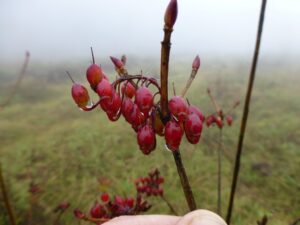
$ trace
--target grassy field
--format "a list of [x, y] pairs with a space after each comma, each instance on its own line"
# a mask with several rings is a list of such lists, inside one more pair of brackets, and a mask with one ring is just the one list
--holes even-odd
[[[159, 137], [156, 151], [146, 158], [137, 147], [135, 134], [123, 118], [114, 123], [108, 121], [105, 114], [99, 110], [85, 113], [77, 109], [70, 95], [71, 82], [64, 76], [64, 71], [69, 68], [76, 79], [85, 83], [83, 74], [87, 65], [55, 65], [31, 64], [28, 72], [12, 103], [0, 112], [0, 156], [12, 204], [16, 212], [19, 224], [53, 224], [55, 217], [53, 210], [61, 201], [70, 201], [71, 207], [61, 218], [61, 224], [72, 224], [77, 223], [71, 210], [78, 207], [87, 211], [103, 190], [113, 194], [134, 195], [134, 179], [145, 174], [150, 170], [158, 168], [165, 177], [165, 195], [181, 215], [188, 211], [176, 171], [172, 155], [165, 149], [163, 140]], [[256, 224], [256, 220], [267, 214], [272, 225], [288, 224], [300, 215], [300, 124], [299, 120], [300, 104], [300, 68], [264, 62], [259, 65], [245, 142], [245, 146], [233, 217], [233, 224], [240, 225]], [[188, 93], [189, 100], [202, 109], [205, 114], [213, 113], [213, 108], [206, 93], [206, 88], [210, 87], [226, 111], [238, 98], [243, 102], [249, 69], [246, 63], [221, 63], [204, 65]], [[199, 207], [216, 211], [217, 151], [219, 130], [214, 127], [204, 129], [202, 139], [197, 146], [190, 145], [184, 138], [181, 151], [183, 159]], [[232, 128], [225, 127], [223, 135], [224, 152], [223, 167], [223, 217], [226, 214], [234, 157], [238, 136], [242, 105], [233, 113], [236, 119]], [[0, 101], [5, 98], [20, 66], [2, 66], [0, 72]], [[175, 81], [176, 89], [180, 91], [189, 73], [190, 64], [176, 63], [176, 71], [171, 72], [171, 80]], [[149, 213], [170, 213], [167, 207], [161, 200], [152, 198], [153, 207]], [[36, 199], [31, 199], [28, 189], [31, 181], [37, 183], [43, 191]], [[0, 209], [0, 224], [9, 224], [1, 200]], [[109, 72], [111, 80], [115, 76], [114, 72]]]

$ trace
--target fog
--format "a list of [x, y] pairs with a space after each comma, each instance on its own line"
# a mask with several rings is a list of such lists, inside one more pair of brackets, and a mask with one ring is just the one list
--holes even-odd
[[[169, 0], [73, 0], [0, 0], [0, 61], [4, 62], [22, 58], [25, 50], [29, 50], [36, 59], [47, 61], [83, 59], [90, 57], [89, 47], [93, 46], [97, 56], [119, 55], [125, 53], [140, 57], [153, 56], [159, 56], [160, 44], [163, 34], [162, 30], [164, 11]], [[183, 55], [194, 54], [207, 55], [221, 57], [242, 56], [249, 57], [252, 53], [254, 45], [261, 0], [178, 0], [179, 8], [178, 18], [172, 38], [172, 54]], [[293, 57], [300, 54], [300, 0], [268, 0], [265, 27], [262, 43], [262, 54], [279, 57]]]

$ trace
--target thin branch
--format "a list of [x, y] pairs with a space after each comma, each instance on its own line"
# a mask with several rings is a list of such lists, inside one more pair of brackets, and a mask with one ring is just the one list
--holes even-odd
[[261, 10], [260, 15], [257, 34], [256, 42], [251, 69], [248, 86], [247, 92], [245, 100], [243, 115], [241, 125], [239, 138], [236, 155], [235, 165], [234, 169], [230, 196], [228, 209], [226, 219], [227, 224], [229, 225], [231, 221], [232, 212], [233, 208], [235, 192], [236, 192], [236, 187], [238, 179], [238, 176], [240, 168], [240, 164], [243, 146], [244, 135], [245, 133], [248, 115], [251, 97], [252, 90], [254, 82], [256, 69], [259, 53], [261, 39], [263, 28], [264, 18], [267, 1], [268, 0], [262, 0]]
[[11, 206], [10, 203], [6, 187], [5, 185], [3, 176], [1, 162], [0, 164], [0, 184], [2, 192], [2, 196], [4, 201], [4, 204], [8, 214], [11, 225], [16, 225], [15, 215]]
[[18, 77], [9, 94], [0, 106], [0, 111], [2, 110], [9, 104], [16, 93], [26, 72], [26, 70], [28, 66], [30, 55], [31, 54], [27, 51], [25, 54], [25, 59], [22, 68]]
[[[161, 117], [163, 123], [166, 124], [170, 119], [170, 114], [168, 108], [168, 80], [169, 64], [169, 60], [171, 45], [171, 35], [173, 30], [173, 26], [176, 20], [177, 14], [177, 4], [176, 0], [170, 2], [165, 15], [164, 38], [161, 44], [161, 62], [160, 75], [161, 87], [160, 85], [161, 91], [161, 97], [160, 101], [161, 105]], [[178, 173], [185, 196], [186, 200], [191, 211], [196, 209], [196, 206], [193, 194], [184, 168], [179, 150], [173, 151], [173, 155], [176, 165]]]
[[217, 202], [217, 211], [220, 216], [222, 215], [222, 192], [221, 194], [222, 186], [222, 176], [221, 178], [222, 172], [222, 151], [223, 153], [222, 144], [222, 131], [223, 129], [221, 127], [219, 135], [218, 153], [218, 172], [217, 192], [218, 199]]
[[171, 44], [170, 39], [171, 41], [171, 34], [173, 30], [173, 29], [166, 26], [164, 28], [164, 38], [162, 42], [161, 43], [161, 69], [160, 73], [161, 85], [161, 109], [163, 118], [162, 119], [164, 122], [168, 120], [169, 120], [168, 99], [168, 81], [169, 63], [169, 59]]
[[187, 202], [190, 210], [191, 211], [195, 210], [197, 208], [196, 205], [195, 201], [188, 178], [187, 177], [184, 166], [182, 162], [181, 156], [179, 150], [175, 151], [173, 151], [173, 154], [177, 168], [177, 172], [178, 172], [185, 196]]

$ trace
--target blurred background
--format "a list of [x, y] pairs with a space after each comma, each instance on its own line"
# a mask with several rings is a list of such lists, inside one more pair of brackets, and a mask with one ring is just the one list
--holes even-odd
[[[70, 202], [71, 206], [61, 218], [58, 224], [72, 224], [77, 222], [71, 211], [78, 207], [86, 212], [102, 192], [135, 195], [133, 181], [140, 176], [144, 176], [150, 169], [159, 168], [165, 179], [165, 194], [181, 214], [186, 212], [183, 195], [172, 157], [164, 148], [164, 139], [158, 138], [158, 149], [146, 158], [137, 147], [135, 134], [123, 118], [112, 124], [101, 110], [85, 113], [78, 110], [70, 95], [71, 83], [64, 73], [69, 70], [75, 80], [87, 86], [85, 72], [91, 61], [90, 46], [93, 46], [97, 63], [102, 65], [112, 82], [117, 77], [108, 56], [120, 57], [124, 53], [128, 58], [128, 71], [133, 74], [141, 72], [159, 77], [160, 45], [163, 35], [163, 17], [168, 0], [154, 0], [150, 1], [130, 0], [123, 1], [117, 0], [0, 0], [0, 105], [11, 92], [20, 72], [26, 50], [30, 51], [31, 55], [27, 71], [11, 102], [0, 111], [0, 159], [10, 198], [19, 224], [52, 224], [57, 216], [52, 210], [61, 202]], [[258, 67], [245, 143], [245, 149], [232, 224], [252, 224], [264, 215], [268, 215], [273, 224], [288, 224], [298, 216], [300, 211], [300, 151], [300, 125], [299, 121], [300, 101], [300, 62], [300, 2], [296, 0], [273, 0], [268, 2]], [[179, 0], [179, 15], [173, 31], [170, 65], [170, 83], [174, 81], [176, 90], [181, 91], [189, 75], [193, 58], [199, 53], [201, 60], [201, 68], [187, 96], [193, 104], [199, 106], [206, 116], [215, 111], [205, 89], [210, 88], [226, 112], [239, 99], [242, 104], [233, 112], [234, 120], [233, 126], [225, 127], [223, 135], [223, 217], [226, 211], [242, 109], [254, 46], [261, 0]], [[216, 127], [205, 128], [200, 143], [194, 146], [183, 140], [182, 155], [199, 207], [216, 211], [217, 151], [219, 132]], [[153, 207], [149, 213], [169, 213], [168, 208], [160, 200], [152, 199]], [[9, 224], [8, 219], [0, 196], [0, 224]], [[33, 195], [29, 190], [32, 184], [37, 185], [42, 192]]]

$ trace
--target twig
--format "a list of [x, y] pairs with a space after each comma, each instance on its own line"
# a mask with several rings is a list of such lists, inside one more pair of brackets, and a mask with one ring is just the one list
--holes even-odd
[[197, 208], [196, 205], [194, 197], [190, 186], [189, 181], [186, 174], [185, 169], [182, 162], [181, 157], [179, 150], [175, 151], [174, 150], [173, 154], [177, 168], [178, 173], [180, 178], [181, 184], [182, 185], [186, 200], [188, 204], [190, 211], [192, 211], [196, 209]]
[[[162, 122], [165, 124], [170, 120], [170, 114], [168, 108], [168, 80], [169, 62], [169, 58], [171, 46], [171, 35], [173, 30], [173, 26], [176, 20], [177, 14], [177, 0], [171, 0], [167, 8], [165, 16], [164, 34], [164, 38], [161, 44], [161, 67], [160, 71], [161, 87], [161, 100], [160, 98], [161, 106], [161, 110]], [[179, 150], [173, 151], [173, 155], [177, 168], [181, 183], [189, 208], [191, 211], [196, 209], [196, 206], [193, 194], [184, 168]]]
[[161, 198], [165, 201], [168, 206], [170, 210], [174, 215], [178, 216], [178, 214], [170, 202], [166, 199], [164, 195], [161, 195]]
[[5, 207], [7, 211], [11, 225], [16, 225], [15, 215], [11, 206], [10, 203], [8, 196], [7, 190], [5, 185], [3, 176], [1, 162], [0, 163], [0, 184]]
[[219, 135], [218, 153], [218, 174], [217, 191], [218, 195], [217, 193], [218, 198], [217, 203], [217, 211], [220, 216], [221, 216], [222, 212], [222, 195], [221, 191], [222, 187], [222, 176], [221, 178], [222, 172], [222, 131], [223, 129], [221, 127]]
[[168, 79], [169, 63], [169, 59], [171, 44], [170, 40], [173, 29], [166, 26], [164, 28], [164, 38], [162, 42], [161, 43], [161, 69], [160, 73], [161, 85], [161, 107], [163, 119], [164, 122], [168, 120], [169, 119], [168, 100]]
[[0, 106], [0, 111], [4, 109], [10, 102], [16, 93], [26, 72], [26, 70], [28, 66], [30, 55], [31, 54], [27, 51], [25, 54], [25, 59], [22, 68], [18, 77], [9, 94]]
[[261, 10], [260, 15], [258, 28], [255, 48], [251, 69], [248, 86], [247, 93], [245, 100], [243, 115], [241, 125], [239, 138], [236, 155], [235, 165], [233, 175], [231, 190], [228, 209], [226, 219], [227, 224], [229, 225], [231, 220], [232, 211], [233, 209], [234, 199], [238, 177], [240, 167], [240, 163], [242, 152], [243, 143], [246, 127], [248, 115], [250, 103], [252, 90], [255, 77], [256, 67], [258, 59], [260, 45], [263, 28], [265, 10], [266, 6], [267, 0], [262, 0]]

